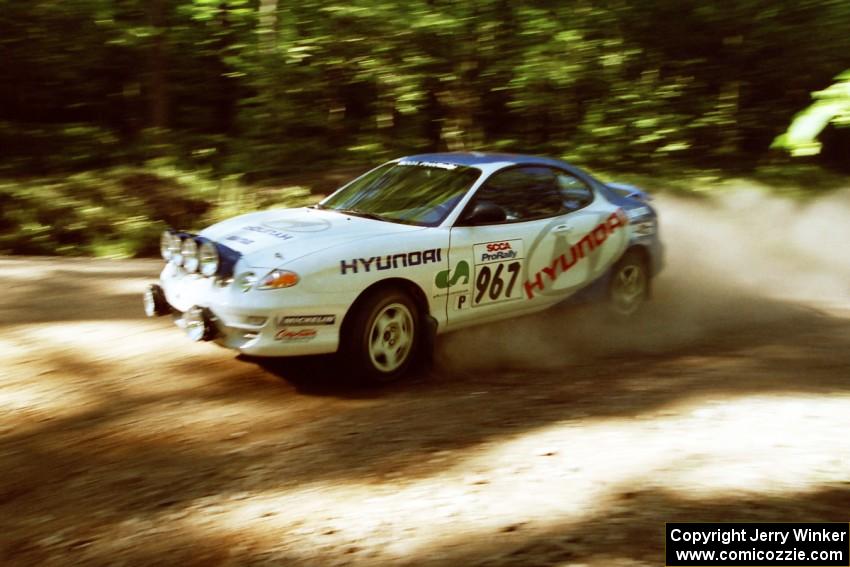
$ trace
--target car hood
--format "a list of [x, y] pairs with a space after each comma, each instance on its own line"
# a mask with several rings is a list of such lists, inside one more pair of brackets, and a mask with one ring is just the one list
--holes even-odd
[[201, 232], [201, 236], [222, 244], [241, 254], [244, 267], [275, 268], [292, 260], [339, 245], [381, 236], [400, 235], [422, 230], [425, 228], [364, 218], [331, 211], [304, 207], [295, 209], [275, 209], [242, 215], [213, 225]]

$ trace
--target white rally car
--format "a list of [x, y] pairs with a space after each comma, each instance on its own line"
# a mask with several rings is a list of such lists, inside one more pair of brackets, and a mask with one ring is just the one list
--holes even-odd
[[196, 235], [168, 230], [162, 237], [162, 255], [167, 260], [158, 284], [149, 285], [143, 299], [148, 316], [172, 314], [193, 340], [210, 340], [253, 356], [286, 356], [340, 352], [360, 377], [373, 382], [387, 382], [405, 373], [418, 353], [428, 353], [436, 334], [543, 310], [576, 295], [604, 297], [616, 314], [634, 314], [649, 295], [650, 280], [662, 267], [656, 215], [643, 192], [626, 185], [605, 184], [563, 161], [538, 157], [473, 152], [418, 155], [391, 161], [358, 177], [316, 205], [294, 209], [276, 209], [242, 215], [211, 226]]

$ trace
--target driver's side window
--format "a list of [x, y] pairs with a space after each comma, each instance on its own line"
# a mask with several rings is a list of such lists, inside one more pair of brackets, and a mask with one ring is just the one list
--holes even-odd
[[473, 202], [490, 202], [504, 209], [506, 216], [505, 222], [518, 222], [554, 216], [562, 213], [563, 205], [555, 174], [551, 169], [545, 167], [527, 166], [512, 168], [493, 174], [477, 192]]

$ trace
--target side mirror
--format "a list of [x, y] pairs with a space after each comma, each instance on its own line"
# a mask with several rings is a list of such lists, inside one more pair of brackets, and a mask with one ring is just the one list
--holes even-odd
[[481, 201], [476, 203], [471, 211], [464, 216], [463, 220], [465, 225], [473, 225], [492, 224], [504, 222], [507, 217], [505, 210], [494, 203], [486, 201]]

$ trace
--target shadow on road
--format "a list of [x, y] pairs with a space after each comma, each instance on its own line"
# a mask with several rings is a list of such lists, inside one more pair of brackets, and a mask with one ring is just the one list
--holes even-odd
[[[284, 495], [315, 486], [318, 503], [325, 489], [429, 482], [464, 474], [473, 459], [502, 444], [555, 427], [565, 427], [565, 439], [581, 438], [585, 428], [650, 420], [706, 399], [717, 405], [749, 396], [812, 396], [826, 400], [850, 394], [850, 321], [780, 301], [726, 298], [725, 308], [758, 315], [722, 324], [722, 313], [688, 336], [654, 329], [671, 321], [669, 312], [654, 314], [630, 327], [607, 328], [592, 321], [593, 313], [581, 309], [553, 312], [469, 334], [442, 337], [435, 369], [413, 380], [366, 391], [345, 382], [345, 365], [333, 357], [312, 357], [278, 361], [238, 358], [222, 351], [190, 349], [175, 329], [153, 329], [136, 339], [137, 355], [105, 360], [96, 355], [130, 339], [117, 337], [85, 352], [39, 348], [14, 364], [0, 397], [10, 408], [0, 422], [0, 470], [6, 480], [0, 488], [2, 559], [30, 564], [59, 557], [67, 562], [110, 563], [115, 550], [130, 564], [149, 564], [164, 559], [195, 564], [226, 563], [228, 536], [212, 537], [218, 528], [190, 530], [182, 520], [189, 512], [214, 519], [221, 509], [256, 494], [277, 493]], [[527, 531], [517, 526], [503, 544], [459, 541], [457, 555], [446, 556], [446, 562], [523, 565], [592, 560], [659, 562], [663, 521], [723, 519], [846, 519], [848, 489], [831, 487], [773, 497], [762, 495], [690, 497], [636, 481], [610, 490], [612, 502], [602, 501], [585, 516]], [[63, 300], [57, 295], [43, 312], [33, 312], [34, 298], [23, 296], [0, 307], [17, 316], [5, 324], [23, 334], [31, 322], [60, 321], [73, 333], [75, 319], [134, 320], [137, 307], [136, 296], [114, 294], [101, 312], [102, 288], [116, 276], [113, 271], [93, 273], [66, 289], [68, 310], [51, 313]], [[507, 330], [529, 337], [533, 329], [553, 339], [542, 352], [529, 346], [511, 358], [489, 358], [481, 352], [504, 349]], [[296, 563], [338, 556], [339, 548], [307, 552], [306, 542], [269, 556]], [[57, 391], [43, 403], [61, 402], [67, 387], [74, 393], [56, 417], [40, 408], [35, 387]], [[261, 559], [263, 550], [249, 545], [237, 551], [242, 563]], [[435, 546], [410, 555], [410, 563], [424, 561]], [[538, 364], [541, 352], [551, 358], [563, 352], [556, 365]], [[178, 526], [173, 533], [156, 532], [155, 524]], [[325, 514], [333, 514], [334, 504], [323, 503]], [[671, 453], [665, 462], [672, 467], [678, 457]], [[352, 552], [365, 565], [369, 559]]]

